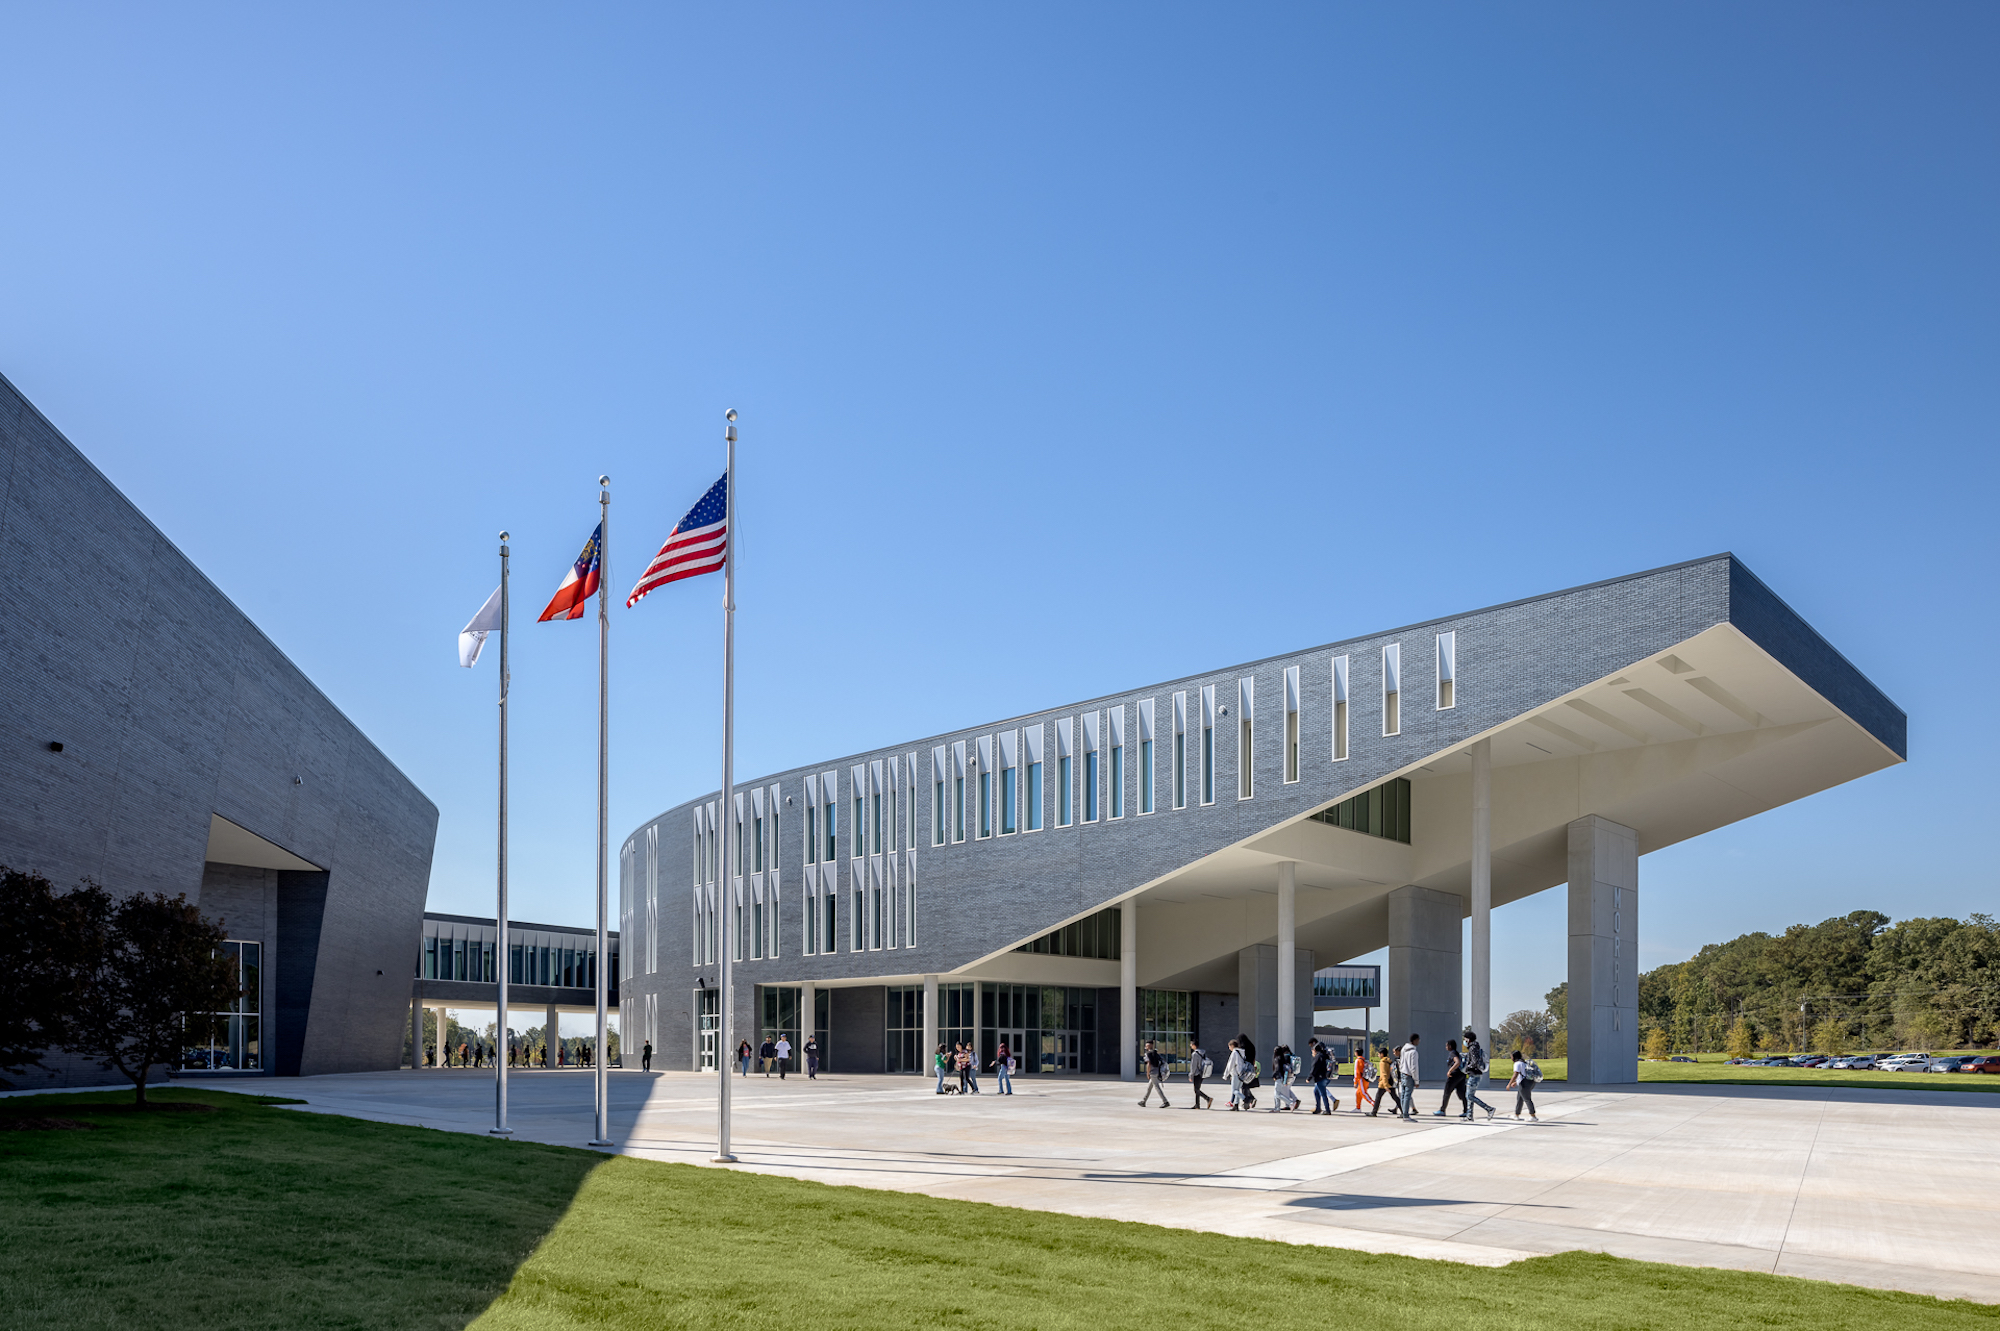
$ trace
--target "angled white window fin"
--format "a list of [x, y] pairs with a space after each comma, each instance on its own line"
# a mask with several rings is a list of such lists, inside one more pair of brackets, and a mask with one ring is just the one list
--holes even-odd
[[1383, 734], [1389, 737], [1400, 733], [1400, 644], [1388, 644], [1382, 651]]
[[1455, 631], [1437, 634], [1436, 643], [1437, 696], [1437, 710], [1446, 710], [1455, 707]]

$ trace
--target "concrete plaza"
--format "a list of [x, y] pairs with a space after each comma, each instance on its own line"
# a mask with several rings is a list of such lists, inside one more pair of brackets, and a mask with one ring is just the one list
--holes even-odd
[[[1836, 1088], [1645, 1086], [1541, 1093], [1541, 1123], [1422, 1118], [1416, 1126], [1344, 1112], [1330, 1118], [1297, 1113], [1256, 1113], [1188, 1112], [1186, 1086], [1175, 1084], [1173, 1109], [1136, 1108], [1137, 1086], [1108, 1080], [1019, 1080], [1015, 1096], [942, 1097], [908, 1077], [735, 1078], [735, 1149], [745, 1171], [1285, 1241], [1496, 1266], [1535, 1255], [1582, 1249], [1653, 1261], [1751, 1270], [2000, 1303], [2000, 1095]], [[324, 1076], [255, 1087], [307, 1098], [307, 1110], [481, 1134], [492, 1126], [492, 1073], [448, 1070]], [[715, 1144], [714, 1074], [612, 1072], [612, 1134], [624, 1155], [707, 1166]], [[519, 1138], [581, 1146], [592, 1134], [589, 1073], [529, 1072], [510, 1077], [511, 1122]], [[1489, 1089], [1485, 1097], [1506, 1112], [1513, 1095]], [[1436, 1090], [1424, 1090], [1423, 1109], [1436, 1109]]]

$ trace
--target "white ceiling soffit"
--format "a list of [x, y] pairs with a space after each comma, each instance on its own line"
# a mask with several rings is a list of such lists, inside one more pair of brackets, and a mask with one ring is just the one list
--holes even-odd
[[217, 815], [212, 815], [205, 859], [210, 862], [269, 869], [317, 872], [322, 868]]

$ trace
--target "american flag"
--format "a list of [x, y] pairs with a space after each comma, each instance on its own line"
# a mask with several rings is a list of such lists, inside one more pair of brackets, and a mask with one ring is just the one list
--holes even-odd
[[728, 558], [727, 497], [728, 476], [726, 472], [679, 522], [645, 570], [626, 602], [629, 609], [652, 590], [671, 582], [715, 571], [723, 566]]

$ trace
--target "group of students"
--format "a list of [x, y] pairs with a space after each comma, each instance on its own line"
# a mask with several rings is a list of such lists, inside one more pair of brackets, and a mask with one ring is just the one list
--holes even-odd
[[[482, 1041], [460, 1042], [455, 1051], [448, 1044], [444, 1052], [445, 1066], [480, 1068], [495, 1066], [497, 1059], [497, 1047]], [[507, 1050], [508, 1068], [551, 1067], [551, 1049], [545, 1044], [529, 1050], [520, 1048], [510, 1040]], [[572, 1056], [562, 1044], [558, 1042], [553, 1051], [554, 1067], [588, 1067], [592, 1065], [591, 1048], [588, 1044], [579, 1045]], [[437, 1046], [432, 1044], [425, 1047], [427, 1066], [439, 1067]], [[647, 1044], [645, 1059], [648, 1070], [650, 1063], [650, 1044]]]
[[[969, 1043], [954, 1042], [948, 1046], [943, 1043], [938, 1044], [933, 1055], [933, 1069], [936, 1081], [935, 1094], [980, 1094], [978, 1078], [980, 1065], [975, 1046]], [[985, 1065], [996, 1074], [997, 1094], [1012, 1095], [1012, 1078], [1017, 1068], [1016, 1059], [1005, 1039], [998, 1043], [994, 1059]], [[948, 1078], [955, 1074], [958, 1081], [955, 1087], [949, 1085]]]
[[[741, 1040], [735, 1052], [741, 1075], [747, 1077], [754, 1060], [759, 1063], [767, 1079], [775, 1070], [780, 1080], [786, 1079], [794, 1050], [785, 1033], [780, 1032], [773, 1038], [767, 1037], [755, 1050], [747, 1039]], [[808, 1080], [816, 1079], [820, 1063], [820, 1050], [815, 1036], [808, 1035], [801, 1051]]]
[[[1367, 1057], [1357, 1058], [1353, 1069], [1354, 1111], [1377, 1116], [1385, 1096], [1403, 1121], [1416, 1119], [1415, 1097], [1420, 1085], [1418, 1035], [1392, 1050], [1378, 1046], [1374, 1069]], [[1333, 1114], [1337, 1108], [1330, 1087], [1338, 1074], [1338, 1060], [1329, 1047], [1315, 1037], [1309, 1044], [1310, 1063], [1302, 1069], [1290, 1047], [1280, 1044], [1271, 1051], [1272, 1103], [1269, 1113], [1295, 1111], [1301, 1101], [1289, 1088], [1302, 1070], [1313, 1086], [1314, 1114]], [[1474, 1030], [1466, 1028], [1463, 1048], [1458, 1040], [1447, 1041], [1448, 1058], [1443, 1100], [1434, 1117], [1446, 1117], [1455, 1093], [1460, 1102], [1459, 1118], [1471, 1122], [1475, 1108], [1484, 1109], [1490, 1121], [1496, 1111], [1476, 1094], [1488, 1071], [1488, 1060]], [[1261, 1077], [1255, 1046], [1247, 1034], [1229, 1040], [1229, 1051], [1221, 1076], [1229, 1085], [1229, 1110], [1255, 1110]], [[1539, 1121], [1531, 1093], [1542, 1077], [1539, 1067], [1518, 1048], [1512, 1052], [1512, 1076], [1505, 1087], [1517, 1091], [1513, 1117]], [[1164, 1053], [1148, 1040], [1141, 1054], [1147, 1089], [1138, 1105], [1147, 1108], [1157, 1090], [1161, 1108], [1170, 1107], [1165, 1086], [1170, 1066]], [[1217, 1076], [1207, 1052], [1191, 1044], [1188, 1062], [1192, 1109], [1212, 1108], [1216, 1099], [1202, 1089], [1204, 1081]]]

